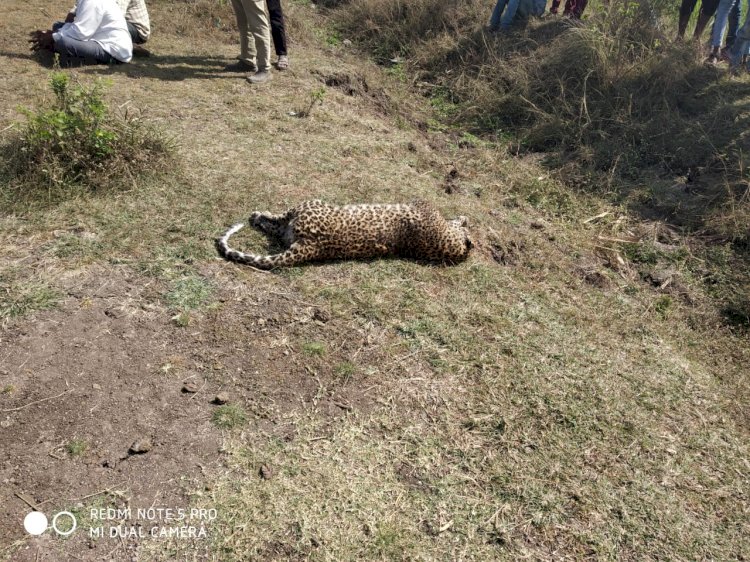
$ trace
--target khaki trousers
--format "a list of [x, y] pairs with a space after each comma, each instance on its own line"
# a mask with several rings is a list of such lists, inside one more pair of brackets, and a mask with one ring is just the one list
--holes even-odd
[[240, 60], [247, 64], [256, 64], [259, 71], [270, 71], [270, 29], [268, 17], [265, 10], [266, 0], [232, 0], [240, 35], [240, 43], [241, 49]]

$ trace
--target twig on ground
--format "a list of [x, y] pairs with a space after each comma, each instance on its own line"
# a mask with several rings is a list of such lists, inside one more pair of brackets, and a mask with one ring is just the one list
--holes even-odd
[[41, 399], [27, 404], [19, 407], [8, 409], [0, 410], [0, 412], [5, 413], [17, 411], [21, 410], [33, 405], [60, 397], [67, 393], [72, 392], [73, 388], [71, 388], [57, 395]]
[[19, 492], [15, 492], [15, 495], [30, 507], [36, 511], [39, 511], [38, 506], [38, 505], [32, 502], [26, 495]]
[[608, 210], [599, 214], [589, 218], [582, 221], [583, 224], [587, 224], [596, 220], [603, 218], [608, 215], [611, 214]]

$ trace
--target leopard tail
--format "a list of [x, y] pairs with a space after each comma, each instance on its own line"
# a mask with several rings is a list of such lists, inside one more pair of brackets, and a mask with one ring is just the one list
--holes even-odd
[[223, 258], [234, 262], [251, 266], [260, 269], [268, 270], [274, 267], [275, 263], [269, 256], [265, 256], [245, 253], [234, 249], [229, 246], [229, 238], [244, 227], [244, 223], [237, 223], [229, 228], [222, 237], [216, 239], [216, 246], [219, 253]]

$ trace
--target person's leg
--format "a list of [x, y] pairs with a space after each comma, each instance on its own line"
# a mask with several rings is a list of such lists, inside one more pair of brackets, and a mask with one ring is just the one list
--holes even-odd
[[243, 0], [232, 0], [232, 5], [235, 12], [240, 38], [240, 48], [241, 50], [239, 58], [240, 62], [250, 68], [255, 67], [256, 51], [255, 43], [249, 28], [248, 21], [248, 17]]
[[558, 13], [561, 0], [552, 0], [552, 4], [550, 9], [550, 13], [554, 14]]
[[587, 5], [587, 0], [575, 0], [575, 6], [571, 14], [575, 19], [581, 19], [583, 13]]
[[512, 26], [513, 22], [519, 7], [520, 0], [507, 0], [507, 6], [504, 12], [500, 21], [500, 27], [507, 30]]
[[105, 64], [118, 62], [95, 41], [82, 41], [63, 36], [54, 43], [54, 51], [60, 55], [60, 64], [63, 66], [78, 66], [86, 64]]
[[737, 0], [720, 0], [716, 13], [714, 24], [711, 36], [712, 55], [718, 54], [727, 25], [729, 12]]
[[506, 7], [508, 0], [498, 0], [493, 11], [490, 19], [489, 26], [490, 30], [495, 30], [499, 29], [501, 22], [502, 15]]
[[730, 66], [732, 71], [737, 71], [744, 55], [747, 53], [750, 46], [750, 7], [746, 10], [747, 12], [743, 26], [739, 29], [734, 43], [730, 51]]
[[707, 25], [716, 12], [720, 0], [703, 0], [699, 12], [693, 36], [693, 40], [700, 40], [701, 37]]
[[734, 42], [741, 20], [741, 0], [737, 0], [731, 9], [728, 16], [728, 22], [727, 33], [725, 41], [725, 48], [729, 49]]
[[683, 38], [685, 33], [691, 16], [697, 2], [697, 0], [682, 0], [682, 2], [679, 11], [678, 38]]
[[145, 43], [145, 39], [142, 39], [136, 27], [130, 22], [126, 22], [129, 34], [134, 45], [139, 45]]
[[283, 56], [287, 55], [287, 43], [286, 38], [284, 18], [280, 0], [267, 0], [267, 5], [272, 35], [275, 51], [277, 56]]
[[576, 0], [566, 0], [563, 15], [567, 16], [571, 16], [574, 13], [576, 5]]
[[271, 41], [270, 32], [270, 27], [266, 13], [266, 9], [265, 0], [242, 0], [247, 16], [249, 29], [254, 39], [257, 56], [257, 74], [248, 78], [251, 82], [256, 83], [263, 82], [270, 79], [270, 45]]

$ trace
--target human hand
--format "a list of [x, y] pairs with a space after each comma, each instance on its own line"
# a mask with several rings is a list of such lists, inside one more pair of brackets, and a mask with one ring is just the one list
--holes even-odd
[[54, 44], [53, 34], [51, 30], [37, 30], [30, 33], [30, 37], [29, 41], [32, 51], [37, 51], [41, 49], [48, 50], [53, 50]]
[[74, 21], [75, 17], [75, 13], [71, 12], [69, 13], [68, 13], [64, 21], [66, 23], [71, 23]]

